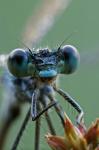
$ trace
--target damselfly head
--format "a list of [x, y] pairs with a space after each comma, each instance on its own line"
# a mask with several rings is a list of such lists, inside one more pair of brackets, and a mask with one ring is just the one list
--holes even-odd
[[56, 56], [54, 52], [50, 52], [49, 49], [45, 48], [46, 49], [41, 49], [38, 51], [33, 51], [29, 49], [28, 50], [18, 49], [13, 50], [10, 54], [8, 58], [8, 68], [9, 70], [14, 76], [19, 77], [33, 76], [43, 78], [53, 78], [57, 76], [56, 65], [57, 64], [56, 60]]
[[24, 50], [19, 48], [12, 51], [9, 55], [8, 60], [7, 62], [9, 71], [15, 76], [18, 77], [24, 77], [31, 76], [48, 79], [56, 78], [56, 77], [59, 73], [62, 74], [70, 74], [74, 72], [77, 68], [79, 63], [80, 58], [79, 54], [77, 50], [74, 46], [68, 45], [64, 45], [66, 46], [61, 47], [57, 50], [55, 51], [51, 51], [47, 48], [43, 49], [39, 49], [38, 51], [33, 51], [29, 49]]

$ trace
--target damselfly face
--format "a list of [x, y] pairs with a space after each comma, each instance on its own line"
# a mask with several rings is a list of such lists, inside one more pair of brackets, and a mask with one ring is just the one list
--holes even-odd
[[41, 79], [46, 79], [46, 78], [50, 80], [50, 79], [54, 78], [59, 74], [70, 74], [74, 72], [77, 69], [79, 62], [80, 59], [79, 54], [75, 47], [74, 47], [70, 45], [66, 45], [62, 47], [55, 51], [50, 51], [50, 50], [46, 48], [47, 49], [39, 49], [39, 50], [35, 52], [35, 51], [19, 49], [16, 49], [11, 52], [8, 58], [8, 66], [9, 70], [14, 76], [19, 77], [24, 77], [29, 76], [38, 77]]

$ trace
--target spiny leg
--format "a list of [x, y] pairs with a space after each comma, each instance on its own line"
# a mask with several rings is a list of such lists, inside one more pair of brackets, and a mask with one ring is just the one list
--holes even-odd
[[[32, 121], [36, 120], [37, 121], [36, 124], [36, 131], [35, 136], [36, 134], [35, 143], [36, 143], [35, 146], [35, 150], [39, 150], [39, 132], [40, 128], [39, 130], [40, 127], [38, 127], [39, 125], [38, 121], [39, 123], [39, 117], [50, 108], [56, 104], [57, 103], [53, 102], [52, 103], [48, 105], [45, 109], [41, 110], [40, 113], [39, 113], [35, 116], [36, 117], [31, 119], [35, 119]], [[11, 150], [16, 150], [17, 147], [23, 134], [23, 130], [24, 131], [27, 124], [29, 120], [30, 116], [31, 109], [30, 107], [23, 122], [18, 134], [13, 145]], [[39, 109], [35, 110], [37, 109], [34, 109], [34, 116], [38, 110]], [[34, 106], [34, 108], [38, 108], [36, 107]], [[37, 139], [38, 137], [38, 141], [37, 143]], [[37, 144], [38, 142], [38, 146]]]
[[64, 128], [64, 120], [65, 120], [64, 116], [64, 112], [59, 104], [58, 102], [57, 104], [57, 100], [54, 100], [56, 99], [52, 96], [49, 96], [49, 99], [54, 102], [56, 102], [56, 105], [54, 105], [56, 111], [61, 120], [63, 126]]
[[70, 103], [77, 111], [79, 114], [79, 116], [77, 118], [77, 123], [80, 124], [81, 124], [83, 120], [82, 121], [84, 114], [83, 110], [80, 106], [69, 94], [65, 92], [61, 89], [55, 88], [57, 87], [54, 87], [55, 91], [59, 93], [63, 98], [64, 96], [64, 99]]
[[[40, 103], [38, 97], [38, 92], [39, 91], [35, 90], [32, 96], [32, 100], [31, 113], [33, 122], [35, 120], [36, 120], [36, 124], [35, 135], [35, 148], [33, 149], [38, 150], [39, 150], [39, 145], [40, 131], [40, 126], [39, 117], [44, 113], [45, 113], [48, 115], [45, 117], [48, 117], [47, 121], [50, 129], [51, 129], [52, 133], [55, 134], [55, 131], [52, 125], [52, 123], [50, 119], [48, 114], [47, 114], [47, 110], [52, 107], [54, 106], [56, 108], [57, 112], [59, 115], [63, 123], [64, 123], [63, 115], [60, 111], [60, 106], [59, 108], [57, 104], [58, 102], [53, 99], [51, 99], [51, 103], [48, 105], [46, 104], [46, 100], [44, 101], [44, 98], [42, 102], [42, 103], [44, 107], [45, 108], [41, 110], [40, 105], [39, 107]], [[43, 102], [45, 102], [46, 105], [43, 104]], [[48, 93], [47, 97], [49, 95]], [[43, 96], [42, 93], [41, 95]]]
[[[54, 91], [53, 87], [49, 85], [45, 85], [41, 90], [41, 97], [42, 95], [46, 98], [46, 97], [52, 102], [50, 103], [56, 104], [52, 106], [54, 106], [57, 113], [61, 120], [63, 127], [64, 125], [64, 121], [65, 117], [64, 119], [64, 113], [60, 105], [59, 105], [57, 100], [55, 100], [54, 95]], [[47, 101], [45, 98], [45, 104]], [[43, 104], [43, 101], [42, 102]]]
[[[56, 135], [56, 133], [51, 120], [48, 110], [47, 112], [46, 110], [45, 114], [45, 118], [47, 122], [49, 129], [52, 135]], [[42, 104], [45, 109], [47, 106], [46, 101], [46, 97], [43, 97], [43, 100], [40, 101], [44, 102]]]
[[54, 128], [50, 117], [48, 111], [45, 112], [45, 117], [50, 131], [52, 135], [56, 135], [55, 129]]
[[25, 129], [30, 117], [30, 112], [31, 108], [30, 107], [23, 122], [18, 134], [17, 135], [17, 136], [11, 149], [12, 150], [16, 150], [20, 141], [21, 138], [23, 134], [23, 132]]
[[35, 90], [32, 96], [32, 100], [31, 111], [32, 121], [35, 121], [37, 119], [44, 113], [49, 109], [55, 105], [56, 105], [57, 102], [55, 101], [53, 101], [49, 104], [42, 110], [39, 111], [41, 112], [37, 112], [37, 107], [39, 103], [38, 97], [37, 94], [38, 96], [37, 90]]
[[35, 137], [34, 150], [39, 150], [40, 148], [39, 149], [40, 141], [40, 117], [43, 113], [48, 112], [46, 111], [57, 103], [54, 102], [53, 104], [53, 102], [48, 105], [49, 106], [46, 105], [43, 110], [41, 110], [40, 103], [38, 99], [37, 92], [36, 90], [35, 90], [32, 96], [32, 103], [31, 110], [32, 120], [35, 121], [36, 121], [35, 128]]
[[40, 142], [40, 118], [38, 118], [35, 122], [35, 137], [34, 150], [40, 150], [40, 146], [39, 148]]
[[32, 93], [32, 98], [31, 111], [32, 120], [34, 121], [34, 120], [37, 115], [37, 98], [38, 100], [37, 95], [38, 95], [37, 90], [34, 90], [33, 95]]

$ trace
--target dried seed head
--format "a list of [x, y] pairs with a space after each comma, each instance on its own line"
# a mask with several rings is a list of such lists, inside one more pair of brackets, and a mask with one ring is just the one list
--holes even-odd
[[46, 136], [47, 142], [52, 149], [55, 150], [99, 150], [99, 119], [97, 119], [95, 123], [92, 124], [88, 130], [86, 129], [84, 124], [82, 125], [78, 125], [80, 126], [75, 127], [67, 115], [65, 114], [64, 126], [64, 130], [65, 134], [62, 138], [62, 136], [56, 136], [49, 134]]

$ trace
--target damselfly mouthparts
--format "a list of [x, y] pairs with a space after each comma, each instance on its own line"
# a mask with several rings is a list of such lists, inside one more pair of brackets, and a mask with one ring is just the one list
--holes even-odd
[[42, 49], [36, 50], [38, 51], [33, 51], [29, 49], [16, 49], [11, 52], [8, 56], [7, 60], [8, 72], [6, 75], [8, 77], [9, 75], [9, 80], [10, 82], [9, 87], [11, 90], [11, 98], [9, 98], [9, 101], [6, 107], [7, 112], [3, 119], [4, 119], [2, 129], [0, 132], [0, 146], [2, 147], [7, 131], [7, 130], [12, 123], [19, 115], [21, 104], [26, 102], [30, 103], [30, 107], [28, 113], [27, 111], [26, 117], [22, 125], [18, 134], [12, 147], [12, 150], [15, 150], [17, 147], [24, 130], [27, 123], [31, 115], [33, 121], [36, 120], [35, 141], [34, 148], [35, 150], [39, 150], [40, 122], [40, 116], [44, 113], [45, 113], [47, 123], [51, 133], [55, 136], [56, 133], [49, 115], [47, 110], [52, 107], [55, 107], [55, 109], [62, 122], [63, 125], [64, 121], [64, 115], [62, 109], [60, 105], [55, 98], [54, 93], [54, 91], [58, 93], [69, 103], [76, 109], [79, 114], [77, 118], [77, 124], [81, 124], [83, 116], [83, 111], [82, 109], [74, 99], [70, 97], [67, 93], [62, 90], [57, 88], [56, 81], [58, 75], [61, 74], [70, 74], [74, 72], [77, 68], [80, 60], [79, 54], [75, 47], [70, 45], [66, 45], [64, 46], [59, 48], [55, 50], [50, 51], [48, 48]]

